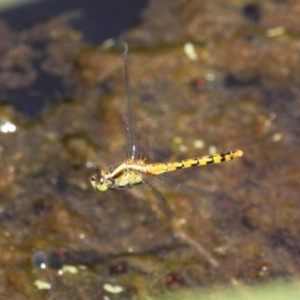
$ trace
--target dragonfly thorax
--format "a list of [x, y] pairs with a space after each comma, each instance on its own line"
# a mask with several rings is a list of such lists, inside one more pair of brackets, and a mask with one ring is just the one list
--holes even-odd
[[143, 175], [146, 171], [146, 166], [144, 160], [139, 160], [135, 161], [131, 159], [127, 159], [122, 163], [116, 166], [112, 166], [108, 171], [99, 170], [94, 173], [90, 178], [91, 183], [94, 188], [100, 191], [106, 191], [107, 189], [116, 190], [126, 189], [134, 187], [136, 185], [143, 183]]

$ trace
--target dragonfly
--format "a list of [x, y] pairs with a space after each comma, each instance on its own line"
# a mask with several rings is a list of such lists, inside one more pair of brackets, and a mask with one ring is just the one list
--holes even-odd
[[[138, 158], [138, 146], [135, 141], [133, 122], [133, 112], [130, 94], [128, 62], [128, 44], [125, 44], [124, 57], [124, 65], [126, 96], [126, 120], [127, 148], [127, 158], [119, 164], [110, 166], [108, 170], [98, 169], [91, 175], [90, 180], [92, 186], [97, 190], [103, 192], [109, 190], [116, 190], [129, 189], [141, 184], [145, 183], [155, 191], [155, 189], [151, 184], [151, 177], [155, 176], [159, 176], [165, 173], [176, 171], [176, 170], [211, 164], [215, 164], [232, 160], [236, 158], [240, 158], [243, 154], [242, 150], [237, 150], [228, 152], [198, 157], [172, 162], [150, 162], [145, 158]], [[155, 195], [160, 195], [157, 191]]]

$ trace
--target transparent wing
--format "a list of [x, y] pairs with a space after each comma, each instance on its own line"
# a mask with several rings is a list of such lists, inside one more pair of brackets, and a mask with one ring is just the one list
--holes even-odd
[[124, 45], [125, 48], [124, 53], [124, 69], [125, 77], [126, 99], [126, 120], [125, 118], [126, 126], [126, 131], [127, 153], [127, 158], [135, 158], [136, 152], [136, 143], [135, 138], [136, 140], [135, 130], [134, 123], [135, 125], [132, 105], [130, 84], [129, 71], [128, 49], [129, 49], [127, 42]]
[[[166, 92], [164, 96], [162, 92], [159, 93], [160, 87], [151, 85], [136, 91], [135, 101], [136, 127], [137, 129], [136, 140], [139, 147], [136, 158], [148, 158], [149, 162], [164, 162], [169, 160], [172, 153], [171, 144], [172, 146], [172, 140], [174, 133], [174, 129], [176, 125], [176, 120], [172, 119], [172, 104], [165, 104], [169, 102], [165, 99], [171, 97], [170, 93]], [[158, 94], [158, 96], [154, 95]]]
[[206, 218], [209, 216], [214, 202], [214, 197], [210, 192], [193, 187], [178, 180], [177, 179], [162, 175], [158, 176], [149, 176], [141, 174], [143, 177], [144, 181], [150, 188], [152, 192], [155, 199], [157, 205], [164, 215], [169, 216], [173, 214], [175, 215], [179, 215], [184, 211], [185, 216], [193, 215], [197, 215]]

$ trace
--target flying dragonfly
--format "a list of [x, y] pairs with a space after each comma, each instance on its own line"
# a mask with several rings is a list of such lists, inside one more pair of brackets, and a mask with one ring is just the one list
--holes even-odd
[[172, 162], [167, 162], [163, 163], [159, 162], [149, 162], [144, 158], [142, 159], [138, 157], [139, 150], [136, 142], [135, 141], [132, 106], [130, 94], [129, 82], [128, 59], [128, 45], [125, 43], [124, 60], [126, 95], [126, 122], [127, 144], [127, 158], [122, 162], [116, 165], [111, 166], [108, 170], [103, 170], [99, 169], [93, 173], [90, 179], [91, 185], [97, 190], [103, 192], [107, 190], [114, 190], [129, 189], [134, 187], [137, 185], [145, 183], [154, 191], [155, 195], [161, 198], [161, 195], [151, 183], [151, 178], [170, 172], [191, 167], [213, 164], [229, 161], [233, 159], [241, 157], [244, 153], [240, 150], [237, 150], [223, 153], [198, 157]]

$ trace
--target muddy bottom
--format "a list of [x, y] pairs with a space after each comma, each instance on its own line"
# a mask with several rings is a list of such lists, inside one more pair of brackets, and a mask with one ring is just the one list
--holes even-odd
[[[42, 113], [32, 120], [10, 103], [2, 102], [0, 109], [0, 210], [1, 278], [0, 295], [5, 299], [148, 299], [192, 289], [201, 291], [225, 284], [237, 286], [297, 275], [300, 269], [299, 242], [299, 148], [299, 47], [298, 16], [299, 4], [267, 1], [260, 5], [228, 1], [220, 7], [217, 1], [204, 2], [190, 1], [185, 4], [172, 0], [160, 5], [159, 1], [151, 1], [141, 16], [140, 24], [120, 37], [98, 46], [83, 45], [81, 34], [60, 18], [37, 24], [23, 32], [12, 32], [4, 23], [0, 23], [0, 99], [9, 100], [10, 92], [24, 90], [36, 96], [42, 88], [35, 85], [43, 75], [59, 80], [62, 92], [54, 95], [50, 89]], [[229, 162], [175, 171], [167, 181], [149, 177], [149, 184], [140, 185], [128, 190], [97, 192], [90, 186], [89, 177], [96, 167], [108, 168], [126, 160], [126, 96], [123, 55], [123, 41], [130, 43], [129, 64], [133, 137], [142, 157], [149, 162], [169, 162], [238, 149], [244, 152], [243, 157]], [[30, 98], [26, 97], [22, 107], [31, 107]]]

